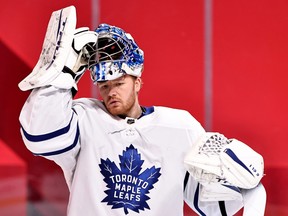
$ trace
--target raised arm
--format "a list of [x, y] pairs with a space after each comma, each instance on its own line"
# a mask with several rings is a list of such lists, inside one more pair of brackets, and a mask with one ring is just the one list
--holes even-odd
[[61, 166], [64, 172], [68, 186], [70, 186], [77, 157], [78, 152], [80, 148], [79, 135], [78, 117], [72, 106], [72, 100], [73, 96], [77, 90], [77, 82], [85, 71], [87, 67], [86, 59], [88, 54], [85, 48], [87, 44], [96, 43], [97, 39], [97, 34], [86, 28], [75, 29], [76, 23], [76, 9], [72, 6], [52, 13], [48, 26], [39, 60], [31, 73], [23, 80], [19, 84], [19, 88], [24, 91], [28, 90], [32, 90], [20, 113], [21, 134], [24, 142], [27, 147], [34, 155], [43, 156], [54, 161]]

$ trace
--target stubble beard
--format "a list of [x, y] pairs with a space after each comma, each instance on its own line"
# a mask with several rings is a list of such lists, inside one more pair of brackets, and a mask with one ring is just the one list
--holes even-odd
[[135, 95], [129, 95], [131, 96], [127, 98], [129, 99], [125, 102], [123, 100], [119, 99], [118, 98], [117, 106], [106, 106], [107, 109], [111, 115], [116, 116], [127, 117], [133, 108], [136, 102]]

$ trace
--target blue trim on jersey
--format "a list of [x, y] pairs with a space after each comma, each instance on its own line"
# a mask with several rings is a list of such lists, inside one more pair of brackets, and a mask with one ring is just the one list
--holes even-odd
[[223, 151], [237, 163], [245, 169], [253, 176], [254, 176], [253, 174], [248, 168], [236, 155], [231, 149], [228, 148]]
[[63, 128], [60, 129], [52, 132], [50, 133], [38, 135], [32, 135], [30, 134], [26, 131], [25, 130], [21, 124], [21, 128], [26, 139], [31, 142], [39, 142], [51, 139], [64, 134], [68, 132], [70, 129], [71, 124], [74, 114], [73, 112], [73, 114], [70, 121], [68, 125]]
[[194, 200], [193, 203], [195, 208], [201, 216], [205, 216], [207, 215], [203, 212], [201, 210], [198, 205], [199, 197], [199, 190], [200, 184], [198, 183], [194, 196]]
[[154, 107], [152, 106], [150, 107], [142, 107], [143, 111], [141, 115], [138, 119], [139, 119], [144, 116], [148, 115], [154, 112]]
[[77, 145], [80, 133], [78, 123], [77, 125], [77, 129], [74, 141], [73, 142], [70, 146], [66, 147], [66, 148], [51, 152], [41, 153], [32, 153], [36, 156], [51, 156], [61, 154], [68, 151], [72, 149]]

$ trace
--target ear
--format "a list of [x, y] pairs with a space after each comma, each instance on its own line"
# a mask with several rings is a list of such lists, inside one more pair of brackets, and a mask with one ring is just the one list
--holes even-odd
[[135, 84], [135, 89], [137, 93], [139, 92], [142, 86], [142, 79], [140, 77], [136, 77]]

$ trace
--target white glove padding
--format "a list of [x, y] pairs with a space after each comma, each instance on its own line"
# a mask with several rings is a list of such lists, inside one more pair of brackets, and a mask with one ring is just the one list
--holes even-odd
[[88, 59], [90, 58], [90, 54], [86, 48], [86, 45], [93, 46], [96, 44], [98, 37], [98, 33], [93, 31], [89, 31], [89, 27], [82, 27], [75, 30], [73, 41], [71, 45], [68, 57], [62, 72], [70, 74], [73, 78], [75, 82], [71, 82], [71, 79], [67, 77], [60, 73], [59, 76], [50, 83], [49, 84], [59, 88], [65, 89], [73, 87], [73, 95], [77, 94], [77, 85], [76, 85], [86, 70], [88, 66]]
[[264, 164], [263, 157], [248, 146], [242, 142], [235, 139], [231, 139], [230, 145], [227, 145], [223, 152], [220, 155], [220, 159], [223, 164], [223, 176], [229, 181], [233, 184], [238, 186], [242, 188], [248, 189], [256, 187], [258, 185], [264, 174]]
[[193, 146], [186, 156], [184, 162], [189, 172], [195, 179], [201, 183], [209, 182], [216, 177], [209, 175], [210, 173], [216, 175], [218, 179], [222, 179], [221, 185], [224, 180], [228, 184], [241, 188], [245, 188], [247, 189], [255, 187], [260, 181], [263, 176], [264, 164], [262, 156], [240, 141], [233, 139], [229, 140], [221, 134], [217, 133], [208, 133], [203, 134], [200, 138]]
[[65, 66], [72, 70], [75, 74], [76, 73], [83, 70], [83, 68], [87, 69], [88, 59], [90, 54], [89, 53], [85, 47], [87, 44], [91, 44], [91, 46], [95, 45], [97, 41], [98, 37], [98, 33], [94, 31], [89, 31], [89, 27], [82, 27], [75, 30], [73, 42], [70, 50], [69, 55], [65, 64]]
[[199, 200], [204, 201], [223, 201], [234, 200], [238, 200], [242, 201], [243, 200], [242, 196], [241, 191], [238, 187], [226, 185], [225, 184], [213, 183], [202, 183], [201, 185], [200, 183], [199, 196]]
[[[76, 10], [74, 6], [70, 6], [61, 10], [55, 11], [52, 14], [48, 26], [39, 60], [31, 73], [23, 80], [19, 84], [19, 88], [23, 91], [47, 85], [53, 85], [60, 88], [65, 88], [65, 89], [74, 87], [77, 90], [76, 84], [85, 71], [88, 63], [89, 53], [84, 47], [90, 43], [94, 44], [97, 42], [98, 34], [93, 31], [89, 31], [89, 28], [85, 27], [79, 28], [75, 30], [76, 24]], [[75, 81], [71, 83], [71, 79], [65, 79], [66, 76], [61, 75], [62, 71], [71, 74]]]
[[234, 186], [230, 183], [224, 179], [221, 179], [219, 176], [212, 173], [207, 173], [204, 169], [194, 168], [189, 170], [190, 175], [193, 176], [194, 179], [200, 183], [199, 198], [199, 200], [204, 201], [218, 201], [233, 200], [237, 199], [238, 200], [242, 200], [242, 197], [240, 189], [238, 187]]
[[35, 88], [49, 84], [53, 80], [61, 73], [67, 59], [73, 39], [74, 34], [76, 26], [76, 10], [74, 6], [70, 6], [63, 9], [59, 10], [53, 12], [50, 18], [47, 29], [40, 56], [38, 61], [32, 72], [18, 84], [19, 88], [23, 91], [29, 90]]

